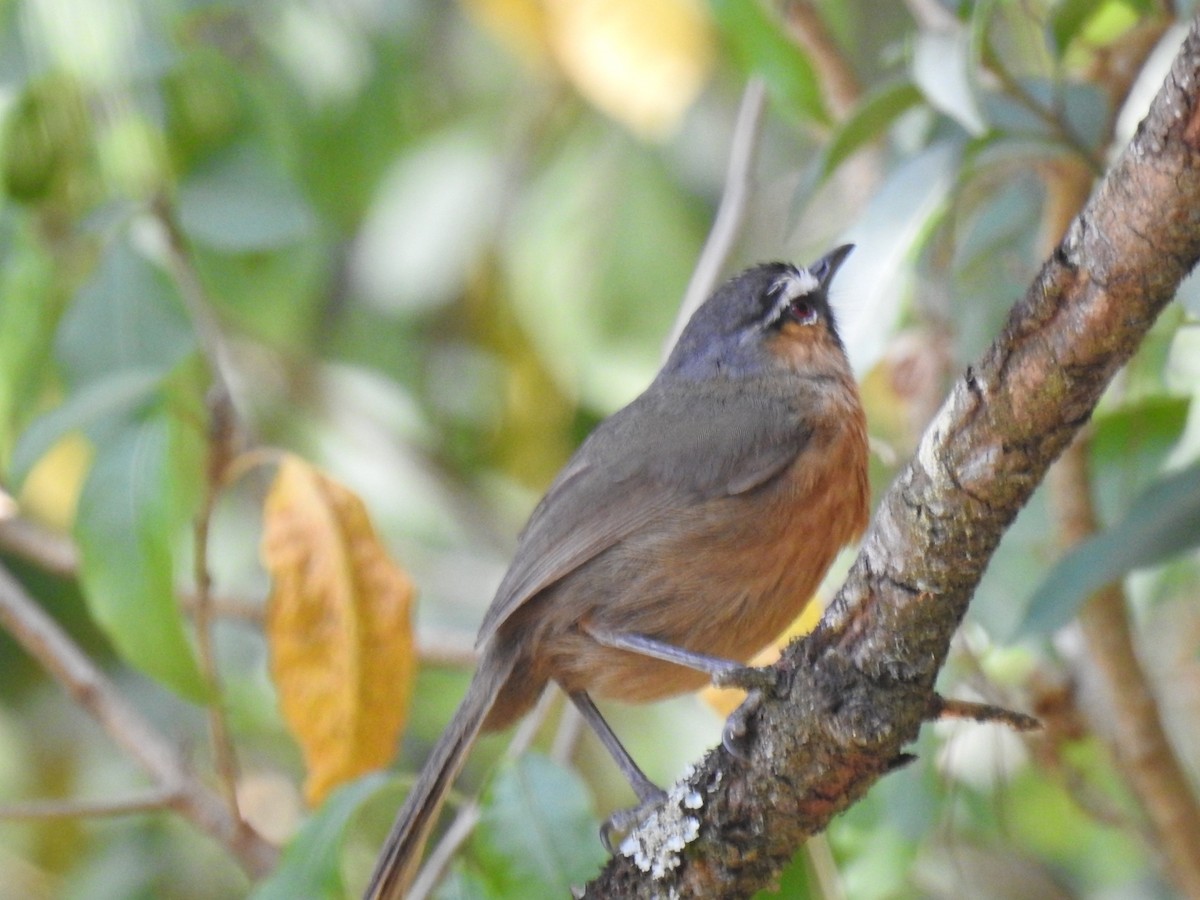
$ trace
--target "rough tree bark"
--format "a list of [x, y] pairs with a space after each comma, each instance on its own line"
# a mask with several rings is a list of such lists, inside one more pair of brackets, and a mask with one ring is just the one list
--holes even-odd
[[778, 665], [782, 681], [774, 694], [745, 711], [749, 729], [743, 757], [717, 747], [671, 792], [669, 800], [632, 835], [586, 892], [589, 897], [748, 896], [769, 883], [808, 836], [821, 830], [901, 760], [903, 751], [938, 707], [932, 688], [954, 632], [1003, 533], [1077, 430], [1087, 421], [1115, 371], [1127, 360], [1200, 256], [1200, 29], [1195, 21], [1165, 82], [1135, 137], [1052, 254], [987, 353], [958, 379], [912, 460], [881, 501], [855, 564], [816, 633], [790, 647]]

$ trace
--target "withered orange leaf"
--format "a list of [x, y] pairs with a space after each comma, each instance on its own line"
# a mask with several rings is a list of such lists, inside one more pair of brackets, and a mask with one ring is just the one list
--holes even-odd
[[407, 575], [386, 555], [359, 496], [295, 456], [287, 456], [280, 466], [266, 502], [262, 557], [273, 582], [266, 622], [272, 674], [286, 721], [303, 749], [307, 770], [305, 798], [315, 806], [338, 784], [389, 763], [407, 718], [416, 668], [411, 614], [413, 587]]

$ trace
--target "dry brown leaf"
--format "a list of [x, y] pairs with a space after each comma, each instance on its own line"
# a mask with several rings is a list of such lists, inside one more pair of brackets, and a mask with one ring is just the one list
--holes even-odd
[[272, 674], [286, 721], [302, 747], [308, 772], [305, 787], [306, 801], [315, 806], [338, 784], [389, 763], [407, 717], [416, 667], [411, 613], [413, 588], [406, 574], [389, 559], [373, 528], [364, 505], [355, 494], [296, 457], [288, 455], [280, 466], [266, 502], [262, 555], [273, 582], [266, 620]]

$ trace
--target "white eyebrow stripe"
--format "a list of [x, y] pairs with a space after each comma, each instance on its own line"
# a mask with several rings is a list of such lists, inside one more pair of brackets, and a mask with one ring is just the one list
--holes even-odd
[[818, 279], [805, 269], [793, 270], [795, 271], [786, 272], [778, 277], [772, 286], [772, 290], [778, 290], [785, 299], [789, 302], [799, 297], [812, 293], [818, 289], [819, 285]]
[[778, 299], [767, 324], [780, 320], [789, 305], [798, 298], [816, 292], [820, 286], [819, 280], [804, 268], [783, 273], [772, 284], [771, 291], [778, 292]]

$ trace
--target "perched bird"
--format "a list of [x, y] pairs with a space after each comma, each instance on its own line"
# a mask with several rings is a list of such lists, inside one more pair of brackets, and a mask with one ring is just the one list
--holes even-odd
[[551, 680], [570, 696], [645, 801], [662, 794], [642, 773], [598, 712], [591, 697], [643, 703], [699, 688], [717, 676], [730, 681], [803, 610], [840, 548], [861, 534], [868, 520], [867, 443], [864, 412], [827, 297], [830, 282], [853, 247], [841, 246], [805, 269], [778, 262], [753, 267], [724, 284], [693, 315], [662, 369], [643, 394], [599, 425], [555, 479], [521, 534], [516, 554], [485, 617], [477, 640], [481, 658], [469, 689], [403, 806], [383, 849], [366, 895], [370, 899], [405, 897], [446, 793], [480, 731], [505, 728], [529, 711]]

